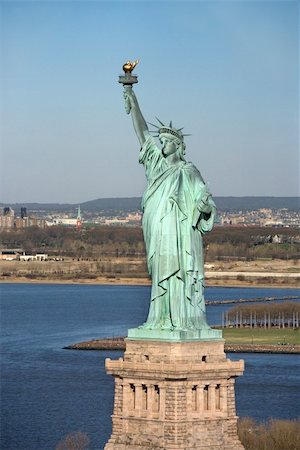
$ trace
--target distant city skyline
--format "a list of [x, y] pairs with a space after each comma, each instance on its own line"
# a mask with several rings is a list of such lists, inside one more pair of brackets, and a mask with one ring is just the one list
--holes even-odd
[[123, 105], [122, 86], [117, 83], [125, 60], [139, 58], [140, 62], [135, 71], [140, 77], [135, 90], [146, 120], [153, 123], [156, 116], [166, 123], [172, 119], [175, 126], [191, 134], [186, 140], [186, 158], [197, 166], [215, 196], [299, 196], [299, 3], [295, 1], [159, 1], [130, 2], [126, 1], [48, 1], [30, 2], [25, 0], [0, 3], [1, 67], [1, 183], [0, 201], [6, 203], [78, 203], [99, 198], [141, 196], [146, 185], [143, 169], [138, 163], [139, 145]]

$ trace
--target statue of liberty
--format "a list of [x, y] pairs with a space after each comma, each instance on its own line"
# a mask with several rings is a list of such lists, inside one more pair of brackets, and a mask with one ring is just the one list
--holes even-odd
[[147, 256], [148, 269], [152, 282], [151, 299], [148, 317], [145, 323], [136, 329], [129, 330], [129, 337], [136, 337], [179, 338], [221, 338], [221, 332], [209, 328], [206, 321], [204, 295], [204, 260], [202, 236], [212, 229], [216, 212], [216, 208], [211, 195], [199, 171], [192, 163], [185, 160], [185, 147], [183, 130], [174, 127], [171, 122], [167, 126], [158, 120], [159, 126], [155, 125], [161, 148], [156, 143], [141, 112], [136, 96], [131, 86], [125, 86], [124, 95], [126, 112], [131, 114], [134, 128], [141, 147], [139, 161], [144, 167], [148, 184], [142, 200], [143, 219], [142, 224]]

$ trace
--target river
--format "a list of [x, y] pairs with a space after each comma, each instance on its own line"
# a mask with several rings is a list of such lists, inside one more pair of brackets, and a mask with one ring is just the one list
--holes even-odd
[[[54, 450], [59, 440], [75, 430], [87, 433], [91, 441], [90, 450], [102, 450], [110, 434], [113, 397], [113, 378], [105, 374], [104, 363], [106, 357], [115, 358], [122, 356], [122, 352], [104, 352], [68, 351], [61, 348], [73, 343], [96, 338], [125, 335], [128, 328], [135, 327], [144, 321], [147, 313], [150, 290], [147, 286], [134, 286], [3, 284], [1, 288], [1, 378], [1, 450]], [[296, 355], [229, 354], [230, 359], [244, 359], [246, 365], [245, 374], [237, 380], [236, 390], [237, 410], [239, 417], [250, 416], [263, 421], [270, 417], [286, 419], [298, 418], [299, 414], [296, 391], [299, 387], [300, 358]], [[295, 289], [243, 288], [206, 288], [206, 299], [211, 300], [299, 295]], [[206, 307], [209, 324], [220, 324], [223, 311], [229, 309], [231, 305], [217, 305]]]

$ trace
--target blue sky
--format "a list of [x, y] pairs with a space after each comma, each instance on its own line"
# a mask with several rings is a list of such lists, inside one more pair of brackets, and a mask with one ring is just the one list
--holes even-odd
[[186, 138], [187, 149], [186, 158], [198, 167], [214, 195], [223, 196], [294, 196], [299, 194], [299, 5], [296, 1], [131, 1], [23, 1], [1, 1], [1, 146], [1, 202], [79, 202], [104, 197], [141, 196], [146, 184], [143, 167], [138, 164], [139, 145], [132, 127], [131, 118], [125, 114], [121, 87], [117, 80], [126, 59], [141, 59], [135, 71], [140, 77], [135, 90], [146, 120], [153, 123], [155, 115], [165, 122], [172, 119], [175, 126], [192, 135]]

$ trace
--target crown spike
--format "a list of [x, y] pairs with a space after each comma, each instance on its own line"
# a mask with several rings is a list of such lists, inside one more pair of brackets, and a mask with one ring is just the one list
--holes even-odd
[[160, 128], [160, 127], [156, 125], [149, 122], [146, 122], [150, 125], [153, 126], [158, 129]]
[[162, 126], [164, 127], [165, 125], [160, 121], [161, 120], [156, 117], [156, 119], [161, 125]]
[[172, 120], [170, 120], [170, 124], [169, 125], [171, 129], [172, 127]]

